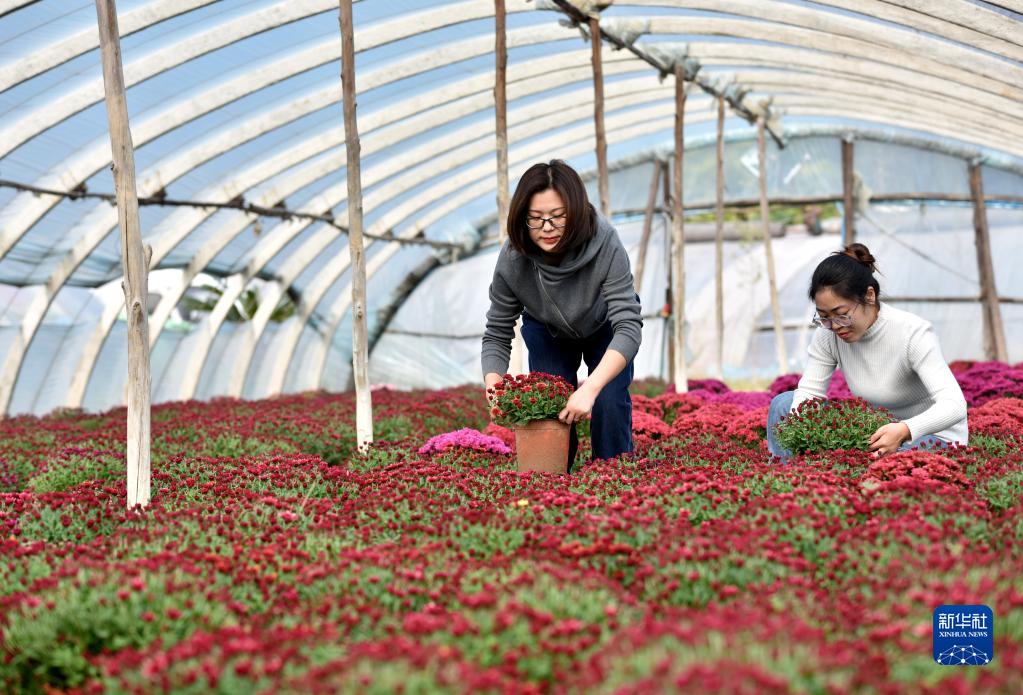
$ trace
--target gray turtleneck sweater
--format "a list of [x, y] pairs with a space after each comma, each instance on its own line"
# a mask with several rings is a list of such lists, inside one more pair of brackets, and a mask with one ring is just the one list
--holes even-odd
[[932, 434], [945, 442], [966, 444], [968, 439], [967, 405], [960, 386], [945, 361], [930, 323], [920, 317], [887, 304], [882, 304], [877, 318], [859, 341], [847, 344], [828, 329], [818, 328], [808, 349], [809, 359], [793, 399], [792, 410], [809, 398], [825, 398], [828, 385], [836, 368], [841, 368], [852, 393], [876, 406], [884, 407], [909, 427], [911, 440]]
[[580, 339], [590, 336], [610, 319], [614, 334], [608, 348], [618, 351], [630, 362], [637, 354], [642, 335], [641, 307], [636, 295], [628, 256], [613, 226], [599, 214], [595, 236], [582, 245], [569, 251], [557, 266], [545, 263], [539, 255], [524, 255], [514, 250], [507, 241], [500, 250], [489, 292], [491, 301], [482, 343], [482, 366], [484, 375], [491, 373], [504, 374], [508, 366], [515, 323], [524, 309], [533, 318], [546, 324], [557, 336], [569, 339]]

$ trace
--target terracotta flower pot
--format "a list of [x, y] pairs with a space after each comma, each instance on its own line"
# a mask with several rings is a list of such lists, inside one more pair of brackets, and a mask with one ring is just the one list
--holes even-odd
[[519, 471], [535, 471], [561, 473], [566, 473], [569, 445], [570, 426], [556, 419], [532, 421], [515, 426], [516, 450]]

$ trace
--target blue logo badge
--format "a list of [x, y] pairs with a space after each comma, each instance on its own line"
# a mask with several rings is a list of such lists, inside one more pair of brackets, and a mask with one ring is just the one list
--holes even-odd
[[987, 665], [994, 657], [993, 647], [994, 619], [992, 610], [986, 605], [943, 605], [935, 609], [933, 616], [933, 657], [938, 664], [951, 666], [978, 665]]

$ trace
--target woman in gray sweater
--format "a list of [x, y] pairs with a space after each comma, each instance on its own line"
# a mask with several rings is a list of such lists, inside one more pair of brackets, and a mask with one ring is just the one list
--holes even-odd
[[808, 295], [816, 306], [815, 324], [819, 326], [808, 349], [808, 362], [796, 391], [781, 394], [772, 401], [768, 421], [768, 443], [771, 453], [784, 459], [790, 455], [776, 441], [774, 427], [781, 419], [807, 399], [824, 397], [834, 371], [840, 367], [853, 394], [877, 406], [887, 408], [899, 421], [880, 427], [871, 437], [870, 448], [876, 456], [925, 445], [966, 444], [968, 439], [966, 402], [959, 385], [945, 361], [930, 323], [915, 315], [880, 302], [880, 287], [875, 275], [875, 259], [864, 244], [854, 243], [821, 262], [813, 274]]
[[592, 457], [605, 459], [632, 452], [631, 401], [628, 389], [633, 375], [632, 363], [640, 345], [642, 330], [641, 306], [635, 290], [628, 256], [613, 227], [590, 205], [584, 185], [576, 171], [560, 159], [532, 166], [522, 175], [510, 204], [507, 225], [508, 239], [500, 251], [489, 291], [491, 302], [482, 343], [482, 368], [487, 389], [495, 385], [507, 370], [515, 322], [523, 316], [522, 336], [528, 351], [530, 371], [558, 374], [576, 387], [580, 361], [585, 362], [590, 375], [571, 397], [558, 418], [571, 425], [568, 465], [570, 471], [578, 444], [575, 422], [592, 415]]

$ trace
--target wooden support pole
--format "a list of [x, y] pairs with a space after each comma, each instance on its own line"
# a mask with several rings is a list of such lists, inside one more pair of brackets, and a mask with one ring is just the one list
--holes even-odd
[[854, 188], [854, 145], [851, 139], [843, 138], [841, 142], [842, 175], [843, 197], [843, 244], [847, 246], [855, 242], [855, 211]]
[[604, 85], [602, 63], [602, 42], [599, 18], [591, 17], [589, 21], [594, 89], [594, 117], [596, 140], [596, 152], [598, 171], [598, 186], [601, 209], [604, 215], [609, 218], [611, 213], [606, 133], [604, 117]]
[[653, 170], [647, 203], [644, 214], [644, 220], [639, 248], [639, 253], [634, 274], [634, 285], [636, 293], [640, 293], [645, 267], [650, 238], [652, 233], [652, 222], [656, 206], [656, 202], [662, 165], [660, 161], [653, 160]]
[[672, 312], [674, 329], [673, 376], [676, 393], [688, 392], [685, 344], [685, 240], [683, 214], [683, 186], [684, 116], [686, 96], [684, 66], [675, 65], [675, 86], [676, 108], [674, 127], [674, 159], [672, 209], [672, 217], [673, 227], [671, 256], [672, 264]]
[[973, 211], [976, 251], [983, 320], [985, 353], [988, 360], [1008, 361], [1007, 347], [996, 284], [993, 264], [989, 230], [984, 199], [981, 163], [974, 161], [969, 164], [969, 175], [970, 189], [974, 200]]
[[149, 505], [151, 493], [151, 378], [148, 327], [148, 269], [152, 248], [143, 247], [139, 221], [133, 144], [128, 121], [117, 13], [115, 0], [96, 0], [106, 104], [112, 152], [113, 174], [116, 193], [124, 279], [121, 285], [125, 295], [128, 336], [127, 445], [126, 454], [127, 508]]
[[[507, 118], [507, 53], [506, 8], [505, 0], [495, 0], [495, 110], [497, 161], [497, 200], [499, 240], [502, 245], [507, 238], [507, 221], [509, 205], [509, 180]], [[523, 360], [524, 348], [521, 333], [521, 318], [515, 325], [508, 372], [515, 375], [523, 373]]]
[[715, 361], [716, 375], [719, 379], [723, 377], [724, 310], [723, 285], [724, 203], [724, 137], [725, 107], [723, 97], [718, 96], [717, 101], [716, 179], [715, 232], [715, 304], [716, 346]]
[[760, 208], [762, 231], [764, 239], [770, 299], [773, 320], [775, 328], [776, 352], [780, 373], [786, 373], [788, 369], [787, 353], [779, 300], [769, 224], [769, 208], [767, 190], [767, 170], [765, 124], [763, 117], [757, 119]]
[[340, 0], [340, 19], [342, 42], [342, 65], [341, 70], [347, 165], [346, 171], [349, 219], [349, 245], [352, 274], [353, 350], [353, 373], [355, 378], [357, 443], [361, 450], [373, 442], [372, 404], [368, 372], [368, 334], [366, 314], [366, 270], [363, 237], [363, 218], [361, 181], [360, 144], [357, 127], [356, 104], [355, 54], [352, 0]]
[[496, 58], [495, 79], [495, 109], [497, 160], [497, 198], [499, 239], [503, 243], [507, 235], [507, 218], [509, 203], [507, 115], [507, 94], [506, 89], [507, 55], [506, 16], [505, 0], [495, 0], [495, 54]]

